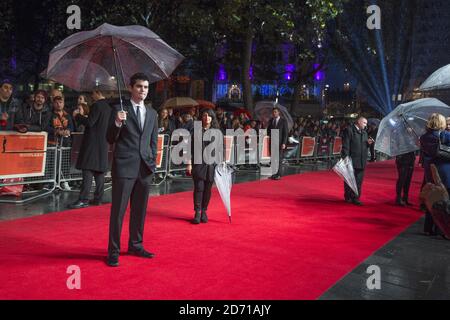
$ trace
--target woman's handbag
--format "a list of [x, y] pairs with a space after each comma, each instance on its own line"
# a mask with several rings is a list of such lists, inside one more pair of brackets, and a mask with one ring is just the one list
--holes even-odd
[[448, 146], [442, 143], [442, 141], [441, 132], [439, 135], [439, 143], [437, 153], [437, 158], [442, 160], [446, 160], [450, 161], [450, 146]]

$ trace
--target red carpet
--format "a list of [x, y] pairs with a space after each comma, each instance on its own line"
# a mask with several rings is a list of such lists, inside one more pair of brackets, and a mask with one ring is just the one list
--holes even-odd
[[[192, 215], [192, 192], [187, 192], [151, 198], [145, 231], [145, 247], [158, 255], [152, 261], [130, 256], [121, 256], [119, 268], [109, 268], [104, 263], [108, 237], [109, 206], [56, 213], [42, 216], [0, 223], [0, 299], [246, 299], [315, 299], [374, 252], [420, 218], [421, 214], [417, 209], [400, 208], [393, 206], [396, 172], [393, 161], [372, 165], [367, 171], [362, 199], [366, 206], [359, 208], [342, 202], [343, 185], [333, 172], [310, 173], [286, 177], [279, 181], [254, 182], [235, 185], [232, 193], [233, 225], [229, 223], [218, 193], [214, 191], [210, 212], [210, 224], [194, 226], [188, 223]], [[81, 290], [67, 290], [67, 268], [70, 264], [81, 267]], [[417, 195], [422, 179], [422, 170], [417, 168], [411, 192], [414, 203], [418, 204]], [[127, 245], [128, 221], [125, 222], [122, 243]]]

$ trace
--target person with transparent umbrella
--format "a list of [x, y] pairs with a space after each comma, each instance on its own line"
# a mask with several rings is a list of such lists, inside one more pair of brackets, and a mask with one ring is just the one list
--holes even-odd
[[354, 173], [358, 189], [358, 193], [357, 195], [347, 183], [344, 184], [344, 195], [346, 203], [352, 203], [359, 206], [362, 205], [360, 199], [365, 169], [367, 164], [368, 152], [370, 145], [374, 143], [373, 139], [369, 138], [368, 134], [366, 130], [367, 126], [367, 119], [360, 117], [355, 124], [351, 125], [344, 131], [343, 138], [343, 145], [341, 155], [343, 159], [350, 157], [353, 163]]

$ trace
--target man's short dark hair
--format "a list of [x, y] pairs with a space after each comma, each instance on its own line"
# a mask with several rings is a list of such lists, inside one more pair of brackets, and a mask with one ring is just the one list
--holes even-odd
[[34, 96], [36, 97], [36, 95], [42, 95], [46, 100], [48, 95], [46, 91], [39, 89], [34, 92]]
[[0, 82], [0, 87], [1, 87], [5, 84], [10, 84], [8, 85], [14, 86], [13, 82], [9, 79], [2, 79]]
[[64, 101], [64, 98], [60, 96], [57, 96], [53, 98], [53, 102], [60, 101]]
[[281, 109], [279, 107], [275, 107], [274, 106], [273, 111], [276, 110], [280, 113], [281, 113]]
[[133, 87], [138, 80], [144, 81], [148, 81], [150, 84], [150, 81], [148, 77], [143, 73], [137, 73], [132, 76], [131, 75], [130, 82], [130, 86]]

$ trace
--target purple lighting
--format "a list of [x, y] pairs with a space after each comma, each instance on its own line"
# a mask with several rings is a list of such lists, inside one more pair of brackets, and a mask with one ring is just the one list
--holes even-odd
[[293, 76], [294, 75], [292, 75], [295, 70], [295, 65], [291, 64], [289, 64], [285, 66], [285, 70], [284, 79], [290, 81], [292, 80]]
[[223, 64], [222, 63], [219, 67], [218, 75], [217, 79], [220, 81], [224, 81], [227, 80], [227, 73]]
[[10, 62], [11, 66], [12, 69], [15, 70], [17, 69], [17, 61], [15, 57], [13, 57]]
[[295, 65], [291, 64], [289, 64], [285, 66], [285, 71], [291, 73], [295, 71]]
[[249, 73], [249, 79], [253, 80], [254, 76], [253, 71], [253, 66], [250, 66]]
[[[320, 70], [316, 72], [315, 76], [315, 80], [317, 81], [321, 81], [325, 80], [325, 72], [322, 70]], [[314, 67], [315, 69], [319, 67], [320, 66], [319, 64], [315, 64]]]

